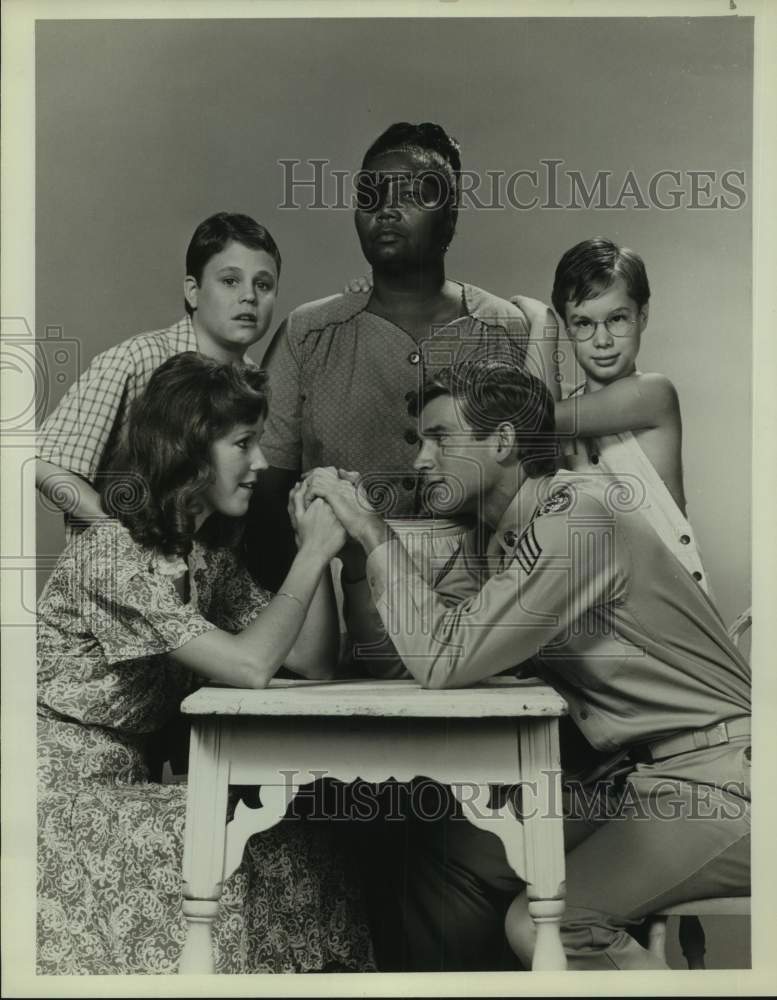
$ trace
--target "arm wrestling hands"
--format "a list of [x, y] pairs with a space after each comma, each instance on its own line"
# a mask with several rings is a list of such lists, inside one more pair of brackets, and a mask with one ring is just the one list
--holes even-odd
[[315, 468], [304, 474], [303, 478], [292, 490], [290, 496], [290, 512], [296, 533], [295, 511], [299, 510], [300, 497], [307, 509], [321, 504], [329, 508], [348, 538], [340, 552], [346, 577], [352, 580], [363, 577], [366, 557], [378, 546], [389, 538], [390, 530], [381, 516], [374, 511], [360, 482], [359, 473], [331, 467]]

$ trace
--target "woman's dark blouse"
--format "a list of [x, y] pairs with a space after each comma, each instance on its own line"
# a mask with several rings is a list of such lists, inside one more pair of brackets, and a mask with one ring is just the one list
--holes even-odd
[[371, 293], [337, 295], [304, 305], [293, 311], [270, 348], [266, 360], [270, 378], [271, 406], [261, 444], [269, 465], [282, 469], [305, 471], [316, 466], [331, 465], [363, 473], [374, 505], [386, 515], [401, 516], [424, 512], [421, 482], [411, 468], [417, 453], [416, 419], [407, 415], [408, 394], [418, 389], [422, 369], [441, 367], [477, 351], [523, 363], [528, 331], [519, 308], [474, 286], [462, 284], [462, 302], [466, 315], [431, 332], [428, 338], [418, 341], [393, 323], [366, 310]]

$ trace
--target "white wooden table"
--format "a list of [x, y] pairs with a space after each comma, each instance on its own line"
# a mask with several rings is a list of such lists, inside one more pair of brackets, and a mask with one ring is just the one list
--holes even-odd
[[[192, 721], [183, 871], [183, 907], [188, 929], [179, 971], [189, 973], [214, 972], [212, 930], [224, 882], [240, 864], [247, 838], [279, 823], [300, 786], [318, 779], [323, 772], [346, 783], [361, 779], [370, 783], [426, 777], [450, 786], [466, 817], [477, 827], [497, 834], [503, 842], [509, 864], [528, 886], [529, 908], [538, 930], [532, 969], [566, 969], [559, 929], [564, 907], [564, 861], [557, 717], [567, 712], [564, 700], [550, 688], [532, 679], [496, 678], [480, 686], [454, 690], [423, 690], [413, 681], [373, 681], [323, 682], [276, 680], [265, 690], [205, 687], [184, 700], [182, 710]], [[490, 784], [521, 784], [523, 821], [519, 821], [509, 806], [489, 809]], [[261, 785], [261, 806], [253, 810], [240, 801], [230, 822], [226, 822], [228, 785]]]

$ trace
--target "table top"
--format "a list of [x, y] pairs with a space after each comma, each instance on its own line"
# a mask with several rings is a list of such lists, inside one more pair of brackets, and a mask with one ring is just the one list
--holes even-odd
[[566, 701], [550, 687], [533, 678], [497, 677], [467, 688], [434, 690], [421, 688], [415, 680], [388, 680], [311, 681], [300, 679], [274, 679], [268, 688], [256, 690], [206, 686], [187, 697], [180, 706], [184, 714], [198, 716], [217, 715], [236, 716], [362, 716], [385, 717], [446, 717], [471, 718], [533, 716], [561, 716], [567, 713]]

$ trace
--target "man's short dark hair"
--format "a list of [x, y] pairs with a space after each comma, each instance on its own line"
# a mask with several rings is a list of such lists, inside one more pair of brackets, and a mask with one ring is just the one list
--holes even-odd
[[[198, 225], [190, 241], [186, 255], [186, 274], [194, 278], [199, 286], [206, 263], [231, 243], [235, 242], [252, 249], [265, 251], [274, 259], [279, 277], [281, 270], [281, 257], [280, 252], [272, 236], [266, 228], [247, 215], [236, 213], [221, 212], [211, 216]], [[191, 315], [192, 308], [186, 303], [187, 312]]]
[[566, 320], [566, 305], [570, 301], [576, 305], [606, 290], [618, 278], [622, 278], [630, 295], [640, 311], [650, 298], [650, 290], [644, 262], [637, 253], [627, 248], [619, 246], [609, 239], [599, 237], [582, 241], [566, 252], [561, 259], [556, 269], [552, 295], [553, 305], [562, 320]]
[[544, 383], [524, 370], [500, 360], [484, 358], [470, 358], [458, 364], [425, 373], [420, 391], [409, 396], [409, 413], [417, 417], [425, 405], [441, 395], [451, 395], [458, 403], [463, 417], [475, 432], [476, 438], [483, 438], [495, 432], [502, 423], [509, 422], [516, 431], [517, 455], [527, 475], [534, 478], [556, 472], [559, 451], [555, 431], [554, 402]]

